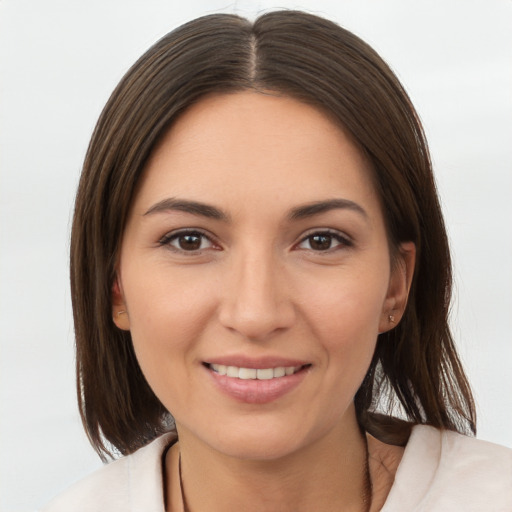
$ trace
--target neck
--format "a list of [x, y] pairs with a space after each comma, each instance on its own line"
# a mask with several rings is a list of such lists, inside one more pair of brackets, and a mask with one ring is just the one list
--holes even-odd
[[[167, 489], [180, 489], [175, 480], [179, 478], [178, 462], [181, 457], [182, 488], [185, 504], [184, 512], [222, 512], [239, 509], [248, 512], [258, 511], [303, 512], [314, 510], [331, 511], [365, 511], [369, 509], [371, 494], [367, 462], [367, 450], [365, 438], [360, 432], [354, 417], [350, 429], [344, 423], [313, 443], [279, 459], [265, 460], [253, 460], [241, 459], [220, 453], [194, 439], [186, 432], [180, 435], [180, 441], [167, 455], [168, 478], [174, 480], [174, 484], [168, 482]], [[175, 495], [167, 497], [171, 512], [180, 510]]]

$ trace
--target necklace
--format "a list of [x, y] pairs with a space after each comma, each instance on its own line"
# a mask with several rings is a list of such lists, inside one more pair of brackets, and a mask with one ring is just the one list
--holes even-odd
[[365, 455], [364, 478], [364, 486], [362, 499], [364, 507], [365, 512], [370, 512], [371, 507], [372, 503], [372, 493], [373, 495], [372, 483], [369, 466], [369, 456], [368, 441], [366, 436], [363, 432], [363, 436], [365, 445]]
[[[368, 458], [369, 460], [368, 443], [365, 435], [364, 437], [366, 453], [364, 472], [364, 487], [362, 497], [362, 501], [364, 509], [364, 512], [370, 512], [371, 505], [372, 501], [372, 485], [369, 466]], [[181, 496], [181, 500], [183, 507], [183, 512], [190, 512], [186, 500], [183, 489], [182, 471], [181, 462], [181, 452], [179, 452], [178, 465], [179, 483], [179, 487]]]
[[189, 509], [187, 505], [186, 500], [183, 489], [182, 475], [181, 462], [181, 450], [179, 453], [178, 468], [179, 466], [179, 484], [181, 496], [181, 500], [183, 507], [183, 511], [185, 512], [189, 512]]

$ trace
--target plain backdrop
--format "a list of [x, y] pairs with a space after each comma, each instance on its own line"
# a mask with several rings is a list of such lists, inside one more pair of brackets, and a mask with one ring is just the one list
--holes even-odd
[[456, 287], [452, 318], [453, 330], [478, 400], [480, 438], [512, 446], [512, 340], [512, 0], [374, 0], [333, 0], [261, 2], [130, 0], [0, 0], [0, 385], [0, 511], [23, 512], [34, 510], [68, 485], [101, 465], [82, 431], [75, 400], [73, 337], [68, 284], [68, 240], [73, 198], [82, 162], [93, 126], [109, 94], [130, 65], [151, 44], [174, 27], [197, 16], [218, 11], [238, 13], [252, 17], [265, 10], [281, 7], [301, 8], [333, 19], [371, 43], [398, 73], [416, 106], [426, 128], [453, 250]]

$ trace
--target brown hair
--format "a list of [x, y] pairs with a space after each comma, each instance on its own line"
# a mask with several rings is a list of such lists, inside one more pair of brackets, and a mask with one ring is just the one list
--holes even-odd
[[420, 423], [462, 432], [475, 432], [474, 403], [447, 324], [451, 290], [451, 267], [449, 250], [426, 141], [416, 112], [397, 78], [375, 51], [352, 33], [325, 19], [297, 11], [268, 12], [253, 23], [234, 15], [218, 14], [196, 19], [169, 33], [145, 53], [126, 74], [104, 108], [90, 142], [77, 195], [71, 242], [71, 282], [77, 353], [77, 383], [80, 412], [90, 440], [100, 455], [110, 454], [109, 444], [122, 454], [129, 454], [161, 433], [173, 428], [173, 419], [149, 387], [136, 360], [129, 333], [117, 329], [113, 323], [111, 297], [116, 261], [127, 215], [138, 180], [154, 147], [181, 113], [206, 94], [234, 92], [244, 90], [271, 91], [299, 99], [320, 108], [348, 131], [371, 163], [392, 250], [402, 241], [414, 241], [417, 249], [416, 269], [405, 314], [395, 329], [380, 335], [373, 360], [355, 401], [360, 426], [388, 442], [405, 443], [408, 427], [392, 418], [398, 404], [402, 417], [414, 424]]

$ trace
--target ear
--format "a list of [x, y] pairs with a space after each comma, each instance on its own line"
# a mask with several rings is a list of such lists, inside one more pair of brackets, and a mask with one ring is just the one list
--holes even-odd
[[416, 245], [412, 242], [403, 242], [399, 247], [396, 257], [396, 261], [393, 262], [388, 289], [381, 316], [379, 327], [379, 333], [387, 332], [393, 328], [400, 322], [406, 307], [415, 267], [416, 253]]
[[112, 301], [112, 318], [114, 323], [119, 329], [124, 330], [130, 330], [130, 324], [128, 312], [126, 306], [124, 299], [124, 294], [118, 276], [116, 276], [112, 289], [111, 299]]

